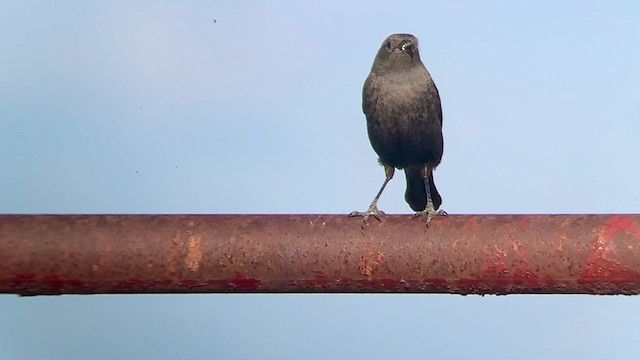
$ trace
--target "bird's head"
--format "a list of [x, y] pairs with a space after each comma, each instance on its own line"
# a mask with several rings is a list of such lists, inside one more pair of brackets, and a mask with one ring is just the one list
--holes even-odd
[[378, 52], [374, 64], [374, 68], [377, 63], [382, 66], [388, 67], [403, 66], [405, 67], [411, 64], [421, 64], [418, 47], [418, 40], [413, 34], [393, 34], [386, 38], [382, 44]]

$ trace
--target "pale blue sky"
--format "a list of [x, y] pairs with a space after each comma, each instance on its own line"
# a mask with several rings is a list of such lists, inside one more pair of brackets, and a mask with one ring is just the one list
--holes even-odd
[[[419, 36], [422, 58], [440, 89], [444, 112], [445, 156], [434, 176], [449, 213], [638, 213], [640, 201], [638, 155], [640, 151], [640, 2], [603, 2], [423, 1], [278, 2], [154, 1], [4, 1], [0, 2], [0, 209], [0, 213], [345, 213], [366, 208], [385, 176], [368, 141], [361, 106], [361, 88], [381, 41], [392, 32], [409, 32]], [[402, 359], [632, 359], [640, 356], [637, 344], [640, 298], [572, 296], [493, 296], [215, 295], [163, 295], [159, 296], [73, 296], [22, 298], [0, 295], [0, 359], [333, 359], [337, 358]], [[390, 183], [378, 206], [387, 213], [408, 213], [402, 175]]]

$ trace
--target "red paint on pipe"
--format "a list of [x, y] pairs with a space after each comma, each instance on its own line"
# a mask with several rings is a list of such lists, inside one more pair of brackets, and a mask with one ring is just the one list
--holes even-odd
[[636, 238], [640, 238], [640, 227], [632, 218], [625, 216], [613, 216], [604, 224], [603, 231], [603, 237], [608, 240], [616, 237], [622, 232], [629, 232], [633, 234]]
[[261, 282], [259, 280], [252, 278], [248, 278], [244, 276], [244, 275], [240, 273], [236, 273], [236, 276], [230, 282], [230, 289], [239, 291], [244, 292], [256, 290], [260, 286]]

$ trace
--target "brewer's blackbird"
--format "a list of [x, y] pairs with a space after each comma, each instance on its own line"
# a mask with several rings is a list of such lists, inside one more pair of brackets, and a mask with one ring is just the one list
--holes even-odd
[[436, 188], [433, 177], [433, 171], [440, 162], [443, 154], [442, 113], [439, 93], [429, 73], [421, 61], [416, 37], [410, 34], [393, 34], [383, 42], [374, 60], [373, 65], [363, 87], [363, 111], [366, 116], [368, 135], [372, 146], [385, 170], [386, 177], [379, 191], [366, 212], [352, 212], [350, 216], [364, 216], [362, 226], [363, 232], [370, 215], [379, 220], [379, 216], [385, 213], [377, 209], [377, 203], [386, 185], [393, 177], [395, 168], [404, 169], [407, 183], [405, 199], [412, 209], [417, 212], [415, 216], [427, 215], [427, 227], [434, 215], [447, 215], [443, 210], [437, 211], [443, 201]]

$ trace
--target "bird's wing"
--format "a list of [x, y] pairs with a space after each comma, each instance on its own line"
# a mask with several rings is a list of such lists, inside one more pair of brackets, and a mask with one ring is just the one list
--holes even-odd
[[437, 104], [437, 109], [435, 109], [435, 113], [439, 120], [441, 126], [442, 128], [443, 122], [443, 116], [440, 97], [439, 92], [434, 82], [433, 85], [433, 89], [431, 97], [435, 104]]
[[443, 116], [440, 99], [439, 92], [435, 84], [431, 78], [427, 74], [427, 80], [426, 85], [421, 91], [419, 97], [423, 100], [415, 103], [417, 107], [414, 111], [418, 113], [422, 113], [425, 114], [432, 119], [436, 119], [440, 124], [441, 128], [443, 123]]
[[377, 85], [376, 76], [374, 73], [370, 73], [365, 81], [363, 88], [363, 94], [362, 108], [363, 112], [366, 116], [370, 116], [375, 97], [374, 93], [376, 92]]

